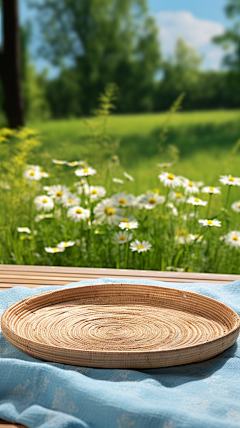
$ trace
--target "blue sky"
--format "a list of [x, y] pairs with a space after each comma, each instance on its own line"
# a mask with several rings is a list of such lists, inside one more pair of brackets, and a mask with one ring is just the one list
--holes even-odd
[[[227, 0], [148, 0], [149, 8], [150, 13], [155, 17], [159, 30], [159, 35], [161, 43], [161, 47], [164, 57], [169, 57], [172, 55], [177, 38], [182, 35], [189, 45], [193, 45], [203, 57], [202, 69], [220, 69], [224, 53], [221, 48], [212, 43], [211, 40], [214, 35], [223, 33], [224, 28], [231, 25], [225, 15], [224, 10]], [[33, 12], [29, 12], [26, 4], [26, 0], [19, 0], [21, 21], [24, 23], [25, 19], [32, 16], [34, 22], [34, 17]], [[33, 40], [31, 49], [34, 61], [37, 65], [37, 69], [40, 70], [48, 64], [39, 58], [35, 54], [37, 42]], [[50, 75], [52, 76], [57, 72], [50, 68]]]

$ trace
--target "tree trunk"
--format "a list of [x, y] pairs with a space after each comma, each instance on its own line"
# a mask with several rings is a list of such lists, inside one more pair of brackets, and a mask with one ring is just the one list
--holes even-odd
[[18, 19], [18, 9], [17, 0], [2, 0], [2, 17], [3, 39], [3, 49], [0, 58], [0, 73], [2, 80], [4, 95], [4, 105], [6, 114], [10, 128], [16, 128], [24, 126], [24, 113], [21, 80], [20, 53], [20, 43]]

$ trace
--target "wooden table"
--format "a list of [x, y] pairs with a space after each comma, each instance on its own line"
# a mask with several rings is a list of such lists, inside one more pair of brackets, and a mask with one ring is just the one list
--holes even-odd
[[[148, 271], [112, 269], [89, 268], [54, 267], [38, 266], [0, 265], [0, 290], [5, 290], [17, 286], [24, 286], [34, 288], [46, 285], [65, 285], [70, 283], [88, 279], [94, 279], [108, 277], [121, 280], [122, 278], [143, 279], [148, 279], [167, 282], [178, 283], [195, 283], [203, 282], [217, 284], [225, 284], [240, 279], [240, 275], [227, 275], [217, 274], [197, 273], [175, 272]], [[27, 428], [19, 424], [6, 422], [0, 420], [0, 428]]]

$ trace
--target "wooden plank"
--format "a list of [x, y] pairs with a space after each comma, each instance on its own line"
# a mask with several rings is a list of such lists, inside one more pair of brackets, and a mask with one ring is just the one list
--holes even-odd
[[0, 419], [0, 428], [10, 428], [8, 427], [15, 428], [28, 428], [24, 426], [23, 425], [9, 422], [6, 422]]

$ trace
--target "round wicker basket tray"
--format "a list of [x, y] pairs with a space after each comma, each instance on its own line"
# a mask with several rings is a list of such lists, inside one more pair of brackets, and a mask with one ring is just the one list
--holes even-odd
[[225, 305], [213, 299], [195, 293], [162, 287], [136, 284], [102, 284], [70, 288], [42, 293], [23, 300], [9, 307], [2, 316], [2, 331], [7, 340], [20, 350], [34, 357], [49, 361], [82, 366], [105, 368], [152, 368], [173, 366], [197, 362], [212, 358], [234, 344], [238, 336], [240, 327], [240, 319], [234, 311]]

